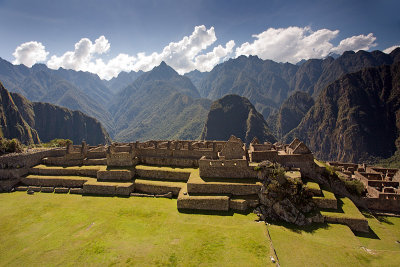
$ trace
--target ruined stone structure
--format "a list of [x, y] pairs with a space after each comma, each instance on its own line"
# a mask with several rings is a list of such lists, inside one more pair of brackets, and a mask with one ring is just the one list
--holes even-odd
[[363, 164], [342, 163], [336, 162], [328, 162], [329, 165], [338, 169], [342, 173], [351, 179], [356, 179], [362, 182], [367, 192], [366, 202], [369, 209], [393, 212], [400, 212], [400, 172], [398, 169], [367, 166]]
[[[187, 141], [173, 140], [126, 143], [116, 143], [106, 146], [89, 146], [84, 142], [80, 145], [70, 145], [65, 149], [53, 150], [37, 154], [21, 171], [13, 165], [13, 183], [2, 191], [7, 191], [13, 187], [19, 191], [34, 191], [46, 193], [64, 193], [90, 195], [133, 196], [164, 196], [177, 197], [177, 206], [179, 210], [192, 209], [190, 210], [243, 211], [256, 208], [260, 202], [260, 192], [265, 189], [262, 182], [266, 174], [259, 166], [261, 162], [280, 163], [287, 171], [287, 175], [301, 180], [303, 174], [316, 169], [313, 154], [298, 138], [288, 145], [267, 143], [261, 144], [255, 138], [248, 148], [240, 139], [233, 136], [227, 141]], [[314, 197], [315, 204], [322, 209], [337, 209], [337, 201], [334, 195], [319, 188], [318, 184], [314, 184], [309, 190]], [[353, 229], [359, 231], [365, 231], [368, 227], [368, 221], [361, 219], [363, 223]], [[1, 164], [0, 179], [5, 179], [5, 165], [8, 169], [11, 164]], [[329, 216], [319, 217], [329, 221]]]

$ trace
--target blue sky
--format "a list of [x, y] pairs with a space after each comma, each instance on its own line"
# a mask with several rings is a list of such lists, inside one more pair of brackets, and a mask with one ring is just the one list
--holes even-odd
[[210, 70], [215, 64], [235, 56], [254, 54], [262, 58], [294, 63], [302, 58], [314, 58], [323, 57], [330, 52], [341, 53], [345, 50], [383, 50], [396, 45], [400, 45], [400, 1], [333, 1], [288, 1], [248, 0], [212, 1], [178, 0], [109, 1], [7, 0], [0, 0], [0, 57], [16, 64], [22, 63], [29, 66], [37, 62], [43, 62], [53, 68], [61, 67], [94, 72], [107, 79], [115, 76], [121, 71], [140, 70], [149, 70], [163, 60], [182, 73], [195, 69], [203, 71]]

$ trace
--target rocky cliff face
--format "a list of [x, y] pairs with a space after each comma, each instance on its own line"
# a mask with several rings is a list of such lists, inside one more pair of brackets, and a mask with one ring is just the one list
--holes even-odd
[[213, 102], [207, 117], [207, 120], [201, 135], [201, 139], [212, 140], [228, 140], [231, 135], [234, 135], [249, 144], [255, 136], [262, 142], [266, 141], [275, 142], [276, 138], [272, 134], [268, 127], [268, 126], [263, 117], [255, 108], [248, 99], [237, 95], [228, 95], [218, 100]]
[[61, 107], [46, 103], [35, 102], [31, 102], [21, 95], [16, 93], [9, 93], [0, 82], [0, 117], [1, 129], [0, 136], [8, 138], [17, 138], [22, 142], [26, 144], [32, 143], [47, 142], [56, 138], [72, 139], [74, 143], [79, 143], [84, 139], [90, 144], [100, 144], [109, 143], [111, 140], [108, 134], [97, 120], [86, 115], [79, 111], [72, 111], [66, 108]]
[[37, 64], [30, 68], [23, 65], [14, 65], [0, 58], [0, 79], [6, 88], [11, 92], [20, 93], [30, 101], [45, 102], [75, 110], [79, 110], [92, 117], [98, 119], [113, 135], [113, 130], [114, 126], [113, 119], [106, 108], [106, 105], [113, 94], [103, 83], [97, 75], [79, 71], [67, 70], [61, 68], [57, 70], [52, 70], [48, 68], [43, 64]]
[[391, 156], [400, 146], [400, 62], [389, 65], [373, 68], [368, 68], [358, 72], [346, 75], [328, 86], [320, 95], [314, 105], [306, 115], [300, 124], [285, 137], [286, 141], [290, 140], [294, 137], [298, 137], [306, 143], [319, 159], [355, 162], [366, 161], [379, 157], [386, 158]]
[[35, 143], [39, 143], [39, 138], [36, 130], [32, 129], [29, 125], [24, 119], [20, 112], [19, 112], [18, 108], [9, 92], [3, 87], [2, 83], [0, 83], [0, 137], [4, 137], [9, 139], [16, 138], [22, 142], [26, 144]]
[[324, 59], [309, 59], [299, 66], [287, 63], [279, 63], [269, 60], [262, 60], [255, 56], [246, 57], [242, 56], [235, 59], [231, 59], [214, 67], [212, 71], [202, 77], [200, 81], [196, 81], [200, 95], [214, 100], [222, 97], [227, 94], [236, 94], [248, 98], [255, 106], [260, 113], [266, 118], [273, 112], [277, 110], [283, 102], [295, 91], [304, 91], [316, 98], [324, 88], [345, 74], [355, 72], [367, 67], [373, 67], [392, 63], [399, 60], [400, 47], [389, 54], [378, 51], [369, 52], [363, 51], [354, 52], [350, 51], [344, 53], [339, 58], [328, 57]]
[[280, 139], [281, 138], [293, 129], [297, 127], [305, 115], [314, 104], [314, 100], [308, 93], [300, 91], [296, 91], [287, 99], [283, 102], [279, 110], [267, 118], [267, 122], [273, 131], [276, 136]]

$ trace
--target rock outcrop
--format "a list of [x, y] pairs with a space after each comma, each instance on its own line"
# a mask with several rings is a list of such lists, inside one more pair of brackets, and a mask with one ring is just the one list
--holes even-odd
[[40, 142], [37, 132], [32, 128], [29, 125], [24, 119], [20, 112], [19, 112], [18, 108], [9, 92], [3, 87], [2, 83], [0, 83], [0, 137], [8, 138], [9, 139], [16, 138], [25, 144], [36, 143]]
[[313, 216], [306, 216], [317, 210], [316, 206], [312, 200], [312, 194], [310, 191], [306, 190], [301, 180], [295, 180], [286, 176], [283, 168], [276, 164], [269, 163], [266, 167], [264, 162], [259, 165], [262, 170], [263, 175], [262, 180], [263, 185], [259, 194], [260, 204], [255, 211], [259, 216], [261, 220], [285, 221], [286, 222], [298, 225], [307, 225], [313, 222], [324, 222], [322, 217], [318, 212]]
[[268, 141], [271, 142], [275, 142], [276, 138], [272, 134], [268, 127], [268, 126], [263, 117], [255, 108], [248, 99], [237, 95], [228, 95], [212, 103], [210, 110], [208, 114], [206, 123], [202, 132], [201, 139], [210, 140], [227, 140], [232, 135], [234, 135], [248, 144], [256, 137], [262, 142]]

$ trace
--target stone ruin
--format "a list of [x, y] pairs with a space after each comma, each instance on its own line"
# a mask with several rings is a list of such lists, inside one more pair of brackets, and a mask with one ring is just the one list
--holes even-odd
[[[36, 158], [24, 166], [23, 171], [14, 168], [0, 169], [0, 181], [13, 181], [2, 190], [7, 191], [13, 188], [18, 191], [37, 191], [49, 193], [64, 193], [90, 195], [135, 196], [163, 196], [176, 197], [178, 210], [204, 210], [245, 212], [260, 206], [260, 194], [265, 186], [265, 181], [269, 171], [263, 167], [267, 161], [282, 166], [286, 172], [285, 176], [300, 180], [304, 174], [311, 176], [319, 167], [315, 165], [313, 155], [306, 145], [296, 138], [291, 144], [267, 143], [261, 144], [255, 137], [248, 147], [238, 138], [231, 136], [228, 141], [152, 140], [144, 142], [122, 143], [113, 143], [107, 146], [90, 146], [84, 142], [80, 145], [70, 145], [65, 149], [52, 150], [35, 156], [28, 156]], [[336, 198], [325, 198], [323, 192], [317, 185], [315, 189], [307, 189], [317, 206], [324, 208], [336, 208]], [[292, 208], [287, 201], [280, 203], [281, 219], [300, 224], [311, 223], [306, 220], [290, 220], [284, 208]], [[365, 231], [365, 223], [358, 230]], [[21, 161], [20, 157], [8, 161]]]
[[391, 212], [400, 212], [400, 170], [393, 168], [387, 168], [368, 166], [364, 164], [344, 163], [338, 162], [328, 162], [328, 164], [336, 169], [348, 179], [356, 179], [362, 183], [367, 192], [366, 199], [366, 204], [369, 209]]

